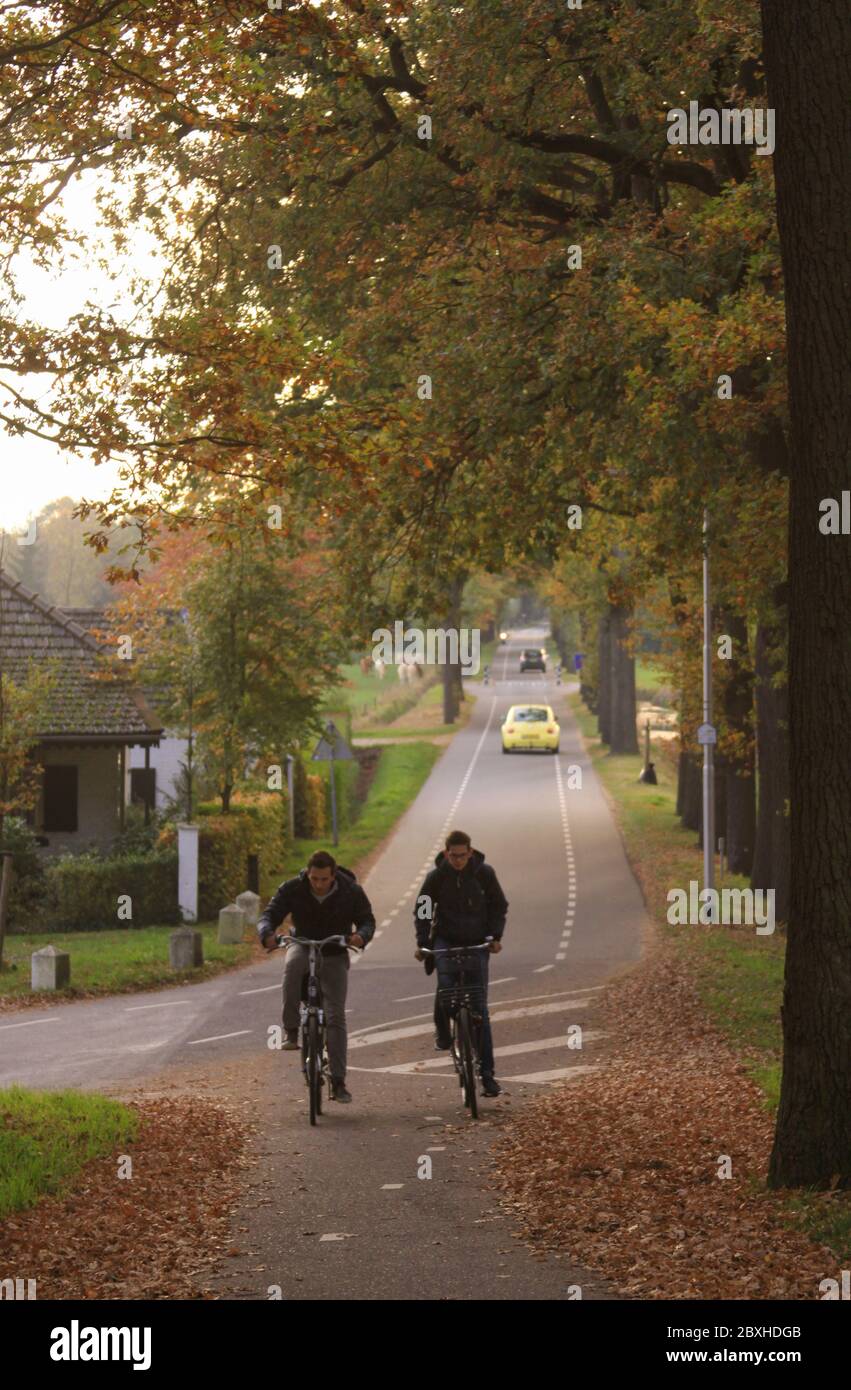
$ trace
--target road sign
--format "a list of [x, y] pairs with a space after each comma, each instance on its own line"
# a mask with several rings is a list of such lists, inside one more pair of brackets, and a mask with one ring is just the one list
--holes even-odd
[[328, 720], [325, 726], [325, 732], [317, 744], [310, 760], [353, 760], [355, 755], [332, 721]]
[[697, 737], [699, 745], [715, 745], [717, 742], [717, 731], [715, 727], [708, 723], [700, 725], [697, 732]]
[[575, 653], [574, 658], [574, 668], [577, 672], [582, 669], [583, 661], [584, 654], [580, 653]]

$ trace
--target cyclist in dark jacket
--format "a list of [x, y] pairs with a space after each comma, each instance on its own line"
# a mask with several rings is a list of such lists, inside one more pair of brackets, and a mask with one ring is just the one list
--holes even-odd
[[[269, 951], [275, 947], [275, 934], [285, 917], [292, 915], [293, 935], [318, 940], [342, 934], [355, 946], [364, 947], [372, 938], [376, 925], [369, 899], [351, 871], [337, 864], [329, 852], [317, 851], [299, 874], [281, 885], [257, 923], [257, 931], [261, 942]], [[345, 1085], [347, 1054], [347, 1041], [345, 1009], [349, 966], [348, 949], [334, 944], [322, 952], [322, 991], [326, 1022], [333, 1099], [346, 1102], [352, 1099]], [[297, 1050], [299, 1015], [302, 985], [308, 966], [308, 948], [296, 944], [288, 946], [283, 981], [283, 1022], [286, 1034], [283, 1050]]]
[[[505, 926], [508, 904], [493, 868], [487, 864], [483, 853], [472, 848], [470, 836], [457, 829], [446, 838], [444, 851], [438, 854], [434, 868], [426, 875], [414, 908], [414, 922], [417, 942], [416, 957], [421, 960], [420, 946], [430, 946], [437, 951], [452, 946], [479, 944], [492, 935], [491, 952], [499, 952]], [[479, 952], [463, 967], [469, 978], [476, 974], [483, 990], [484, 1007], [480, 1043], [480, 1064], [484, 1094], [498, 1096], [500, 1088], [494, 1076], [493, 1044], [487, 1005], [488, 953]], [[437, 995], [435, 1001], [436, 1048], [443, 1051], [450, 1046], [449, 1024]], [[438, 990], [451, 987], [457, 967], [449, 957], [437, 956]]]

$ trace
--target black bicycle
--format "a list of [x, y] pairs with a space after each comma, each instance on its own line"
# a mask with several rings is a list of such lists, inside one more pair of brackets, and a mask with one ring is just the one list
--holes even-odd
[[325, 946], [342, 944], [355, 953], [360, 949], [351, 945], [343, 935], [335, 935], [319, 940], [298, 937], [294, 935], [278, 935], [277, 939], [281, 949], [293, 943], [305, 946], [309, 951], [308, 968], [305, 978], [303, 996], [300, 1005], [300, 1020], [302, 1065], [309, 1091], [309, 1108], [310, 1124], [315, 1125], [322, 1110], [322, 1088], [330, 1078], [325, 1016], [322, 1004], [321, 981], [321, 960]]
[[480, 1058], [480, 1039], [484, 1010], [486, 1006], [485, 992], [477, 972], [475, 979], [469, 979], [463, 965], [475, 959], [475, 952], [489, 949], [493, 937], [488, 937], [482, 944], [433, 950], [426, 947], [419, 948], [423, 955], [434, 957], [445, 955], [453, 958], [457, 965], [453, 985], [438, 988], [438, 1003], [450, 1020], [451, 1036], [451, 1054], [463, 1093], [465, 1106], [470, 1110], [471, 1119], [478, 1119], [478, 1104], [476, 1092], [476, 1073]]

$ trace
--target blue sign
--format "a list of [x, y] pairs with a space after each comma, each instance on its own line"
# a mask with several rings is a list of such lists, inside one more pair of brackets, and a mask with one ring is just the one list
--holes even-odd
[[574, 669], [577, 671], [581, 670], [583, 663], [584, 654], [580, 653], [575, 653], [574, 658]]

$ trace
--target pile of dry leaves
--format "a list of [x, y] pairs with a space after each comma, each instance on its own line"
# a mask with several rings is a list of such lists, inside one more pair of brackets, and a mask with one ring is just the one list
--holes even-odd
[[83, 1169], [68, 1196], [43, 1198], [35, 1207], [13, 1215], [0, 1224], [0, 1266], [5, 1276], [37, 1280], [38, 1299], [182, 1299], [203, 1297], [204, 1274], [221, 1255], [229, 1252], [229, 1211], [240, 1182], [248, 1125], [227, 1107], [183, 1096], [129, 1102], [141, 1117], [137, 1139], [125, 1147], [132, 1160], [132, 1177], [119, 1178], [116, 1154], [92, 1161]]
[[709, 1026], [683, 965], [656, 950], [637, 970], [608, 987], [603, 1002], [614, 1046], [604, 1068], [559, 1086], [523, 1108], [499, 1143], [496, 1156], [502, 1200], [521, 1221], [522, 1233], [535, 1248], [568, 1252], [574, 1260], [604, 1274], [623, 1295], [648, 1299], [819, 1299], [819, 1280], [838, 1277], [836, 1257], [784, 1221], [784, 1198], [763, 1189], [773, 1125], [757, 1090], [726, 1043]]

